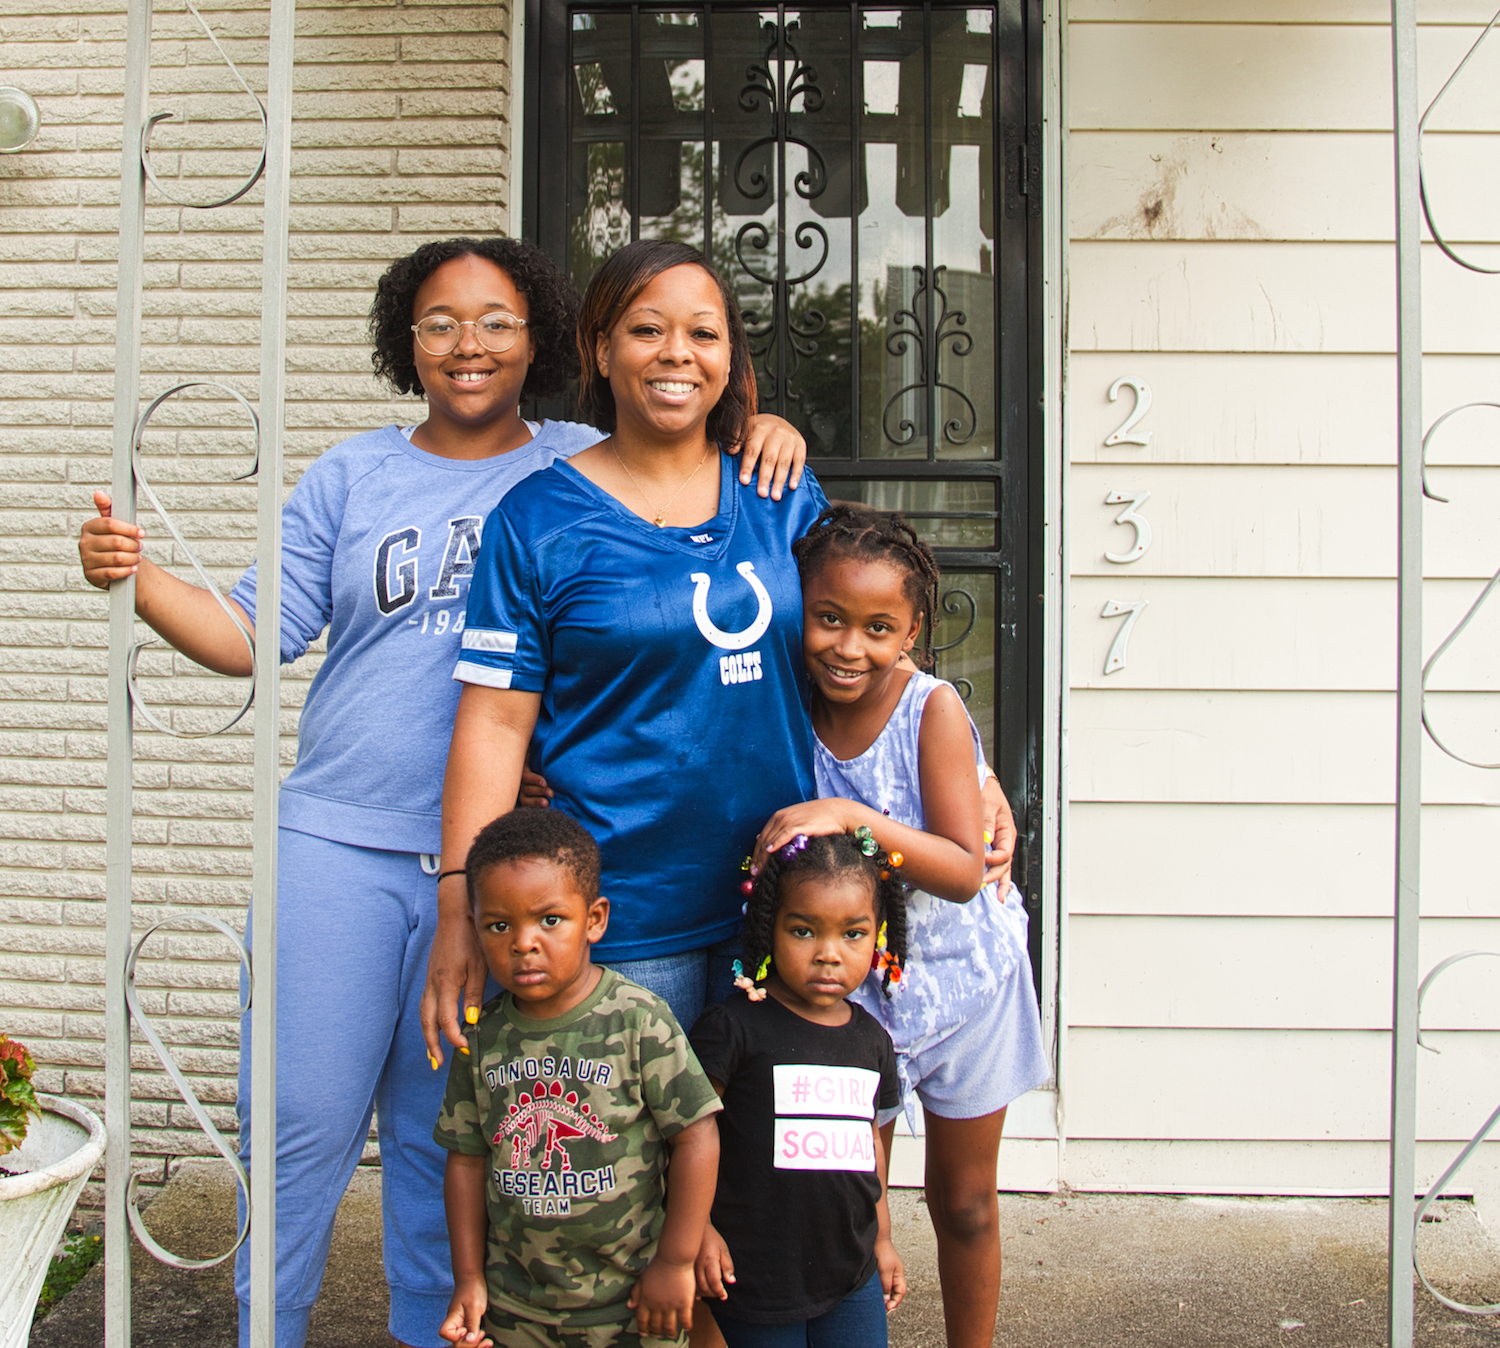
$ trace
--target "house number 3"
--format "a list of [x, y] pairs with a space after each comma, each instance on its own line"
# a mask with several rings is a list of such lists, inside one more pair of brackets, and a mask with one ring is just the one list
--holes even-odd
[[1105, 503], [1109, 505], [1125, 504], [1126, 508], [1116, 516], [1115, 523], [1133, 526], [1135, 533], [1134, 545], [1125, 553], [1105, 552], [1105, 557], [1110, 562], [1123, 565], [1136, 562], [1144, 555], [1151, 545], [1153, 537], [1150, 523], [1137, 512], [1150, 497], [1150, 491], [1142, 490], [1132, 494], [1111, 491], [1105, 498]]

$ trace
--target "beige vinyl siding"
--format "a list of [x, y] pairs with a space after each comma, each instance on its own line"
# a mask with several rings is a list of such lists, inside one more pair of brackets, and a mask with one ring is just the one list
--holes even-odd
[[[1073, 800], [1311, 804], [1395, 804], [1394, 695], [1354, 691], [1334, 693], [1120, 689], [1076, 689], [1072, 699], [1071, 791]], [[1429, 743], [1423, 746], [1423, 801], [1441, 805], [1500, 804], [1500, 775], [1456, 763]], [[1445, 694], [1430, 701], [1455, 744], [1500, 760], [1494, 694]], [[1144, 618], [1135, 631], [1138, 640], [1145, 633]]]
[[[1069, 1138], [1268, 1141], [1383, 1141], [1389, 1128], [1389, 1033], [1360, 1030], [1204, 1028], [1189, 1032], [1165, 1028], [1078, 1029], [1071, 1030], [1069, 1052], [1073, 1059], [1067, 1106]], [[1439, 1052], [1420, 1055], [1418, 1129], [1422, 1140], [1466, 1140], [1495, 1107], [1492, 1064], [1500, 1039], [1496, 1034], [1438, 1031], [1424, 1037]]]
[[[1229, 916], [1075, 915], [1070, 925], [1070, 953], [1074, 977], [1071, 1013], [1074, 1026], [1152, 1028], [1381, 1030], [1389, 1025], [1392, 990], [1390, 927], [1388, 918], [1331, 916]], [[1470, 994], [1496, 973], [1477, 964], [1438, 984], [1422, 1010], [1424, 1029], [1490, 1030], [1495, 1007], [1460, 995], [1465, 975], [1471, 975]], [[1494, 932], [1494, 917], [1439, 918], [1427, 915], [1421, 925], [1421, 965], [1424, 970], [1461, 951], [1483, 948]]]
[[[1199, 23], [1206, 19], [1225, 24], [1269, 24], [1278, 26], [1359, 23], [1382, 25], [1390, 23], [1390, 8], [1383, 0], [1213, 0], [1210, 13], [1202, 0], [1069, 0], [1067, 12], [1072, 23], [1103, 22]], [[1488, 0], [1423, 0], [1422, 16], [1423, 25], [1484, 24], [1494, 15]]]
[[[1069, 846], [1064, 1178], [1074, 1186], [1239, 1192], [1378, 1192], [1386, 1180], [1395, 767], [1395, 322], [1389, 8], [1360, 0], [1202, 6], [1174, 0], [1075, 0], [1069, 6]], [[1461, 949], [1500, 949], [1500, 897], [1487, 875], [1500, 777], [1456, 763], [1425, 745], [1422, 971]], [[1453, 502], [1426, 506], [1426, 651], [1435, 650], [1500, 562], [1500, 412], [1459, 417], [1433, 442], [1431, 484]], [[1491, 44], [1445, 103], [1426, 144], [1434, 205], [1452, 237], [1490, 265], [1500, 264], [1491, 169], [1500, 158], [1500, 44]], [[1477, 1085], [1500, 1040], [1492, 961], [1457, 967], [1423, 1009], [1438, 1055], [1422, 1054], [1418, 1121], [1423, 1139], [1466, 1139], [1493, 1108], [1492, 1090]], [[1424, 249], [1425, 419], [1493, 392], [1493, 359], [1500, 349], [1500, 279], [1468, 276], [1429, 245]], [[1500, 611], [1482, 614], [1436, 672], [1430, 708], [1440, 729], [1470, 756], [1500, 762], [1500, 681], [1493, 670]], [[1421, 82], [1430, 99], [1491, 17], [1493, 8], [1456, 1], [1422, 7]], [[1123, 375], [1151, 385], [1150, 445], [1103, 446], [1132, 408], [1130, 391], [1111, 404], [1106, 391]], [[1134, 540], [1105, 495], [1144, 491], [1153, 546], [1136, 564], [1108, 562]], [[1102, 673], [1121, 620], [1099, 617], [1105, 602], [1145, 599], [1123, 672]], [[1430, 1181], [1453, 1151], [1424, 1144], [1418, 1169]]]
[[[1265, 919], [1299, 917], [1390, 917], [1392, 902], [1390, 807], [1358, 804], [1314, 805], [1143, 802], [1074, 802], [1069, 816], [1073, 842], [1070, 888], [1072, 921], [1089, 914], [1157, 916], [1240, 916]], [[1495, 814], [1490, 806], [1427, 806], [1423, 808], [1422, 912], [1427, 917], [1500, 919], [1500, 888], [1489, 869], [1473, 860], [1494, 844]], [[1075, 987], [1073, 997], [1087, 998], [1087, 987]]]
[[[1199, 6], [1191, 21], [1166, 24], [1147, 20], [1072, 24], [1069, 36], [1069, 130], [1304, 131], [1389, 131], [1391, 120], [1390, 14], [1366, 9], [1366, 22], [1231, 22], [1219, 5]], [[1494, 12], [1466, 24], [1433, 24], [1424, 8], [1418, 57], [1419, 97], [1424, 106], [1437, 93]], [[1494, 131], [1500, 128], [1500, 84], [1479, 69], [1452, 91], [1442, 106], [1441, 125], [1449, 130]]]
[[[1384, 1142], [1309, 1140], [1124, 1140], [1080, 1138], [1068, 1142], [1067, 1155], [1071, 1185], [1080, 1190], [1158, 1193], [1263, 1195], [1268, 1194], [1320, 1195], [1381, 1194], [1389, 1185], [1389, 1146]], [[1425, 1188], [1440, 1175], [1454, 1156], [1455, 1144], [1446, 1142], [1417, 1144], [1417, 1183]], [[1317, 1239], [1318, 1206], [1307, 1204], [1307, 1241]], [[1463, 1177], [1466, 1184], [1480, 1162], [1472, 1159]], [[1493, 1162], [1487, 1183], [1493, 1184]]]
[[[1129, 373], [1144, 379], [1153, 390], [1150, 446], [1107, 447], [1102, 443], [1130, 413], [1130, 393], [1110, 404], [1106, 392], [1121, 370], [1122, 354], [1114, 351], [1074, 351], [1069, 362], [1073, 393], [1068, 409], [1072, 463], [1116, 463], [1127, 466], [1149, 463], [1395, 464], [1395, 356], [1384, 354], [1137, 351], [1129, 354]], [[1429, 463], [1494, 465], [1494, 437], [1500, 429], [1500, 411], [1477, 410], [1451, 420], [1429, 445]], [[1472, 399], [1488, 380], [1493, 356], [1429, 354], [1424, 361], [1424, 400], [1442, 409]]]
[[[25, 0], [26, 13], [0, 18], [0, 82], [29, 90], [41, 105], [43, 132], [27, 152], [0, 157], [0, 846], [0, 1028], [27, 1041], [38, 1056], [40, 1086], [86, 1100], [101, 1096], [106, 597], [81, 581], [74, 543], [95, 487], [109, 482], [124, 0]], [[364, 323], [375, 279], [388, 262], [431, 236], [502, 230], [509, 217], [509, 12], [502, 3], [314, 3], [298, 6], [291, 194], [288, 485], [322, 449], [358, 430], [421, 415], [414, 403], [395, 404], [371, 377]], [[181, 209], [148, 188], [142, 392], [147, 399], [183, 378], [221, 378], [254, 401], [258, 393], [261, 188], [216, 212]], [[136, 729], [134, 887], [138, 928], [173, 914], [208, 911], [240, 927], [249, 890], [249, 721], [224, 737], [192, 743]], [[225, 402], [192, 395], [162, 409], [148, 443], [147, 470], [188, 538], [222, 584], [230, 584], [254, 553], [254, 487], [229, 481], [247, 466], [242, 414]], [[227, 190], [256, 160], [248, 104], [182, 8], [157, 9], [152, 53], [151, 110], [177, 112], [154, 136], [156, 170], [194, 200]], [[237, 970], [224, 941], [187, 929], [155, 936], [138, 971], [143, 1000], [222, 1129], [233, 1129]], [[136, 1168], [158, 1181], [170, 1155], [204, 1153], [207, 1145], [143, 1041], [135, 1046]], [[141, 658], [149, 698], [177, 728], [203, 728], [237, 704], [243, 685], [211, 675], [156, 645]], [[248, 2], [204, 11], [254, 88], [264, 89], [265, 6]], [[315, 652], [286, 673], [283, 764], [292, 762], [297, 711], [318, 661]], [[149, 553], [189, 575], [157, 520], [145, 514]], [[358, 990], [330, 988], [331, 1015]]]

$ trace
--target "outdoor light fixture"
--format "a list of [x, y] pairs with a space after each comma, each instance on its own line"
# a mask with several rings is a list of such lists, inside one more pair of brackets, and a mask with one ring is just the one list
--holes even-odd
[[8, 153], [23, 150], [36, 136], [40, 127], [40, 113], [35, 100], [21, 89], [10, 87], [0, 87], [0, 152]]

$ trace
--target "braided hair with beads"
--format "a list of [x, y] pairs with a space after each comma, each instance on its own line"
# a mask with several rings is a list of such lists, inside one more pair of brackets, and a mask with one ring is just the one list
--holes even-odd
[[923, 618], [921, 657], [912, 657], [921, 668], [930, 668], [933, 661], [932, 631], [937, 608], [940, 571], [931, 548], [921, 540], [899, 512], [879, 511], [858, 503], [836, 502], [823, 510], [804, 536], [791, 545], [804, 583], [830, 558], [848, 557], [889, 562], [904, 572], [904, 590], [913, 610]]
[[753, 1000], [769, 970], [773, 950], [775, 922], [788, 879], [800, 877], [832, 877], [854, 872], [867, 877], [873, 889], [876, 922], [884, 937], [884, 946], [877, 950], [875, 966], [883, 969], [882, 990], [889, 998], [891, 983], [899, 983], [907, 958], [906, 885], [899, 879], [900, 853], [889, 854], [875, 845], [867, 828], [856, 834], [800, 835], [790, 844], [772, 853], [751, 883], [743, 931], [744, 962], [737, 983], [749, 987]]

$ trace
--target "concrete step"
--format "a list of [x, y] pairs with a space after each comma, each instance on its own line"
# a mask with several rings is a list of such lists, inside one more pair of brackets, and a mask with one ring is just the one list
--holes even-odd
[[[1009, 1348], [1227, 1348], [1368, 1348], [1385, 1342], [1385, 1203], [1369, 1200], [1200, 1198], [1066, 1194], [1039, 1196], [1000, 1196], [1004, 1264], [1000, 1322], [995, 1342]], [[380, 1260], [379, 1170], [361, 1167], [341, 1206], [321, 1298], [314, 1312], [308, 1348], [368, 1348], [391, 1344], [385, 1332], [387, 1302]], [[168, 1269], [135, 1248], [132, 1348], [234, 1348], [236, 1320], [230, 1264], [198, 1273]], [[223, 1165], [188, 1161], [147, 1211], [149, 1228], [167, 1248], [192, 1258], [222, 1249], [234, 1230], [234, 1188]], [[1451, 1297], [1468, 1301], [1500, 1301], [1500, 1247], [1468, 1201], [1439, 1203], [1436, 1221], [1423, 1225], [1420, 1242], [1429, 1271]], [[911, 1295], [890, 1319], [891, 1348], [932, 1348], [945, 1343], [934, 1237], [920, 1193], [904, 1189], [892, 1195], [893, 1236], [907, 1264]], [[103, 1344], [103, 1269], [101, 1264], [31, 1335], [31, 1348], [101, 1348]], [[1500, 1344], [1500, 1317], [1476, 1318], [1447, 1310], [1418, 1287], [1416, 1343], [1427, 1348]]]

